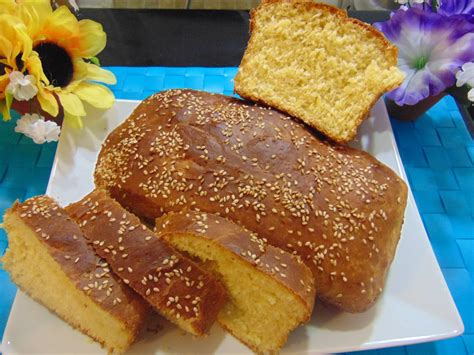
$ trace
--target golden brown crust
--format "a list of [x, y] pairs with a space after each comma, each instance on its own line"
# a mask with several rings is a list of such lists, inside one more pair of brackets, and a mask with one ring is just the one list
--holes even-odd
[[[109, 135], [99, 156], [95, 174], [96, 185], [103, 188], [123, 205], [142, 217], [153, 219], [166, 212], [193, 209], [219, 214], [253, 231], [276, 247], [300, 255], [313, 272], [320, 297], [346, 311], [359, 312], [369, 307], [380, 293], [397, 244], [407, 198], [407, 188], [404, 182], [391, 170], [368, 154], [348, 147], [331, 144], [318, 139], [301, 124], [280, 112], [250, 104], [233, 98], [189, 90], [174, 90], [156, 94], [140, 104], [130, 118]], [[130, 144], [130, 136], [137, 140]]]
[[169, 213], [156, 220], [155, 231], [159, 236], [165, 239], [174, 234], [191, 234], [215, 242], [217, 246], [222, 247], [278, 282], [299, 298], [308, 311], [308, 321], [314, 305], [315, 295], [315, 288], [313, 275], [309, 268], [296, 256], [272, 246], [252, 232], [223, 217], [213, 214], [194, 211], [183, 211], [176, 213]]
[[[325, 4], [317, 3], [311, 0], [263, 0], [260, 5], [251, 11], [250, 22], [250, 38], [239, 68], [246, 65], [249, 57], [253, 51], [254, 45], [256, 38], [254, 34], [258, 29], [257, 21], [258, 11], [265, 7], [281, 3], [290, 3], [295, 6], [304, 6], [307, 11], [316, 10], [321, 10], [336, 16], [342, 21], [346, 21], [359, 26], [362, 30], [369, 31], [377, 42], [385, 54], [385, 58], [390, 66], [397, 66], [398, 48], [388, 41], [382, 33], [372, 26], [355, 18], [348, 18], [347, 13], [341, 9]], [[236, 74], [234, 81], [234, 91], [243, 98], [262, 104], [273, 107], [294, 117], [299, 118], [306, 122], [306, 119], [289, 107], [284, 107], [277, 101], [275, 101], [268, 97], [259, 97], [249, 91], [245, 91], [240, 83], [242, 74], [240, 70]], [[314, 123], [316, 129], [335, 142], [344, 144], [352, 140], [357, 135], [357, 129], [355, 129], [346, 137], [342, 137], [334, 136], [332, 132], [324, 127], [324, 125], [319, 125], [316, 120]], [[354, 126], [359, 127], [362, 122], [369, 116], [371, 109], [380, 98], [384, 92], [380, 92], [372, 101], [365, 111], [361, 112], [355, 119]], [[393, 85], [385, 88], [385, 93], [398, 87], [401, 83], [394, 83]]]
[[220, 281], [172, 248], [169, 244], [159, 238], [150, 230], [140, 223], [139, 219], [125, 210], [117, 203], [100, 190], [95, 190], [80, 201], [66, 207], [67, 213], [78, 222], [83, 231], [85, 236], [92, 244], [97, 253], [108, 261], [113, 271], [127, 284], [145, 299], [161, 314], [173, 322], [182, 321], [188, 322], [194, 334], [203, 335], [208, 331], [216, 319], [218, 313], [226, 300], [225, 290]]
[[106, 261], [98, 257], [91, 246], [87, 242], [78, 226], [54, 200], [47, 196], [37, 196], [27, 200], [23, 203], [17, 203], [5, 214], [16, 214], [29, 227], [35, 232], [37, 238], [71, 281], [76, 285], [77, 289], [86, 294], [100, 307], [122, 321], [135, 337], [143, 327], [149, 308], [143, 300], [126, 286], [117, 276], [110, 272], [110, 268]]

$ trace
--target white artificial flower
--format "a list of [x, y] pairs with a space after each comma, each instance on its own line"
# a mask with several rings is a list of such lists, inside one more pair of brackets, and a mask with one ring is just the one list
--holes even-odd
[[464, 64], [463, 64], [461, 68], [456, 74], [456, 80], [457, 78], [456, 87], [460, 87], [466, 84], [470, 86], [470, 87], [474, 87], [474, 62], [468, 62]]
[[403, 5], [407, 5], [407, 4], [411, 5], [416, 4], [422, 4], [426, 2], [428, 4], [430, 4], [430, 0], [394, 0], [396, 4], [397, 3]]
[[35, 81], [34, 76], [30, 75], [24, 76], [22, 72], [16, 71], [12, 71], [9, 75], [9, 83], [6, 88], [6, 91], [12, 94], [14, 98], [18, 101], [27, 101], [33, 98], [37, 94], [38, 90], [34, 82]]
[[15, 129], [15, 132], [23, 134], [30, 138], [37, 144], [42, 144], [45, 142], [58, 141], [60, 132], [60, 127], [56, 123], [52, 121], [45, 121], [43, 117], [35, 113], [31, 114], [25, 114], [19, 119], [17, 121]]
[[474, 102], [474, 88], [471, 88], [468, 93], [468, 100], [472, 102]]
[[464, 64], [463, 64], [461, 68], [456, 74], [456, 86], [459, 87], [466, 85], [467, 85], [472, 88], [468, 91], [468, 100], [472, 102], [474, 102], [474, 62], [468, 62]]

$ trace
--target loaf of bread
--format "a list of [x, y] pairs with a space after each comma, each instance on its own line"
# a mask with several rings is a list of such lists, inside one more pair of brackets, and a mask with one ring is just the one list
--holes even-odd
[[108, 261], [113, 271], [127, 284], [152, 305], [157, 312], [187, 332], [197, 335], [204, 335], [215, 321], [218, 313], [227, 299], [224, 287], [220, 281], [210, 273], [204, 270], [195, 263], [175, 250], [166, 242], [160, 239], [150, 230], [143, 225], [138, 218], [125, 210], [117, 203], [101, 191], [95, 190], [78, 202], [66, 207], [67, 213], [78, 222], [85, 236], [92, 244], [98, 254]]
[[123, 205], [141, 217], [156, 218], [166, 212], [190, 209], [219, 214], [255, 232], [270, 244], [300, 256], [313, 272], [318, 295], [322, 299], [346, 311], [359, 312], [368, 308], [382, 291], [386, 274], [394, 255], [400, 235], [407, 195], [407, 186], [393, 171], [365, 152], [321, 141], [300, 123], [278, 111], [253, 105], [230, 97], [189, 90], [173, 90], [156, 94], [141, 103], [127, 120], [108, 136], [99, 155], [95, 173], [95, 183]]
[[52, 199], [46, 196], [38, 196], [21, 203], [17, 203], [5, 213], [3, 227], [8, 235], [9, 246], [2, 260], [5, 269], [19, 288], [57, 314], [72, 326], [100, 343], [111, 353], [123, 353], [135, 339], [145, 322], [147, 314], [151, 311], [145, 302], [114, 275], [105, 261], [96, 256], [92, 248], [86, 241], [80, 229]]
[[349, 18], [344, 11], [328, 5], [318, 4], [311, 0], [264, 0], [251, 14], [251, 36], [235, 79], [235, 91], [241, 96], [250, 100], [267, 104], [302, 120], [337, 142], [347, 142], [356, 136], [357, 128], [368, 115], [371, 108], [382, 94], [399, 86], [404, 79], [404, 75], [397, 67], [397, 48], [385, 39], [383, 35], [371, 26], [358, 20]]
[[156, 221], [155, 232], [179, 250], [201, 260], [204, 266], [216, 273], [225, 284], [230, 300], [218, 315], [218, 321], [224, 328], [257, 353], [276, 353], [285, 343], [289, 333], [298, 326], [308, 321], [311, 315], [315, 298], [314, 280], [310, 269], [297, 257], [280, 249], [269, 245], [254, 233], [220, 216], [194, 211], [177, 213], [169, 213]]

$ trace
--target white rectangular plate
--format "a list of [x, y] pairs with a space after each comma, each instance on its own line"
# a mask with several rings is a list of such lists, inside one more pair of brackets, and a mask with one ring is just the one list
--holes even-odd
[[[401, 239], [389, 274], [384, 292], [374, 307], [362, 314], [337, 313], [318, 304], [308, 325], [301, 327], [292, 333], [282, 353], [295, 354], [348, 351], [402, 345], [453, 337], [463, 333], [463, 325], [435, 258], [412, 196], [410, 192]], [[91, 110], [85, 121], [85, 128], [80, 131], [64, 126], [48, 187], [47, 193], [64, 205], [80, 199], [93, 188], [93, 172], [100, 147], [106, 136], [131, 113], [139, 102], [118, 100], [112, 109], [104, 113]], [[23, 293], [18, 291], [3, 338], [3, 354], [36, 353], [104, 353], [104, 350]], [[217, 326], [213, 327], [210, 336], [200, 339], [185, 334], [170, 324], [165, 324], [163, 330], [154, 335], [149, 334], [130, 349], [130, 353], [142, 354], [163, 353], [250, 353], [248, 349]], [[370, 117], [361, 127], [357, 141], [354, 145], [367, 151], [389, 166], [406, 180], [384, 103], [380, 100], [373, 109]]]

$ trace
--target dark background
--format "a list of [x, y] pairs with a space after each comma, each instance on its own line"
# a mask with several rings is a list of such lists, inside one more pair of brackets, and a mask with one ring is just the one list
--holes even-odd
[[[249, 36], [248, 29], [249, 11], [210, 10], [150, 10], [118, 9], [81, 9], [79, 17], [95, 20], [102, 24], [108, 36], [107, 46], [99, 56], [102, 66], [200, 66], [215, 67], [238, 66], [244, 52]], [[370, 23], [389, 19], [389, 12], [374, 11], [353, 11], [348, 15]]]

